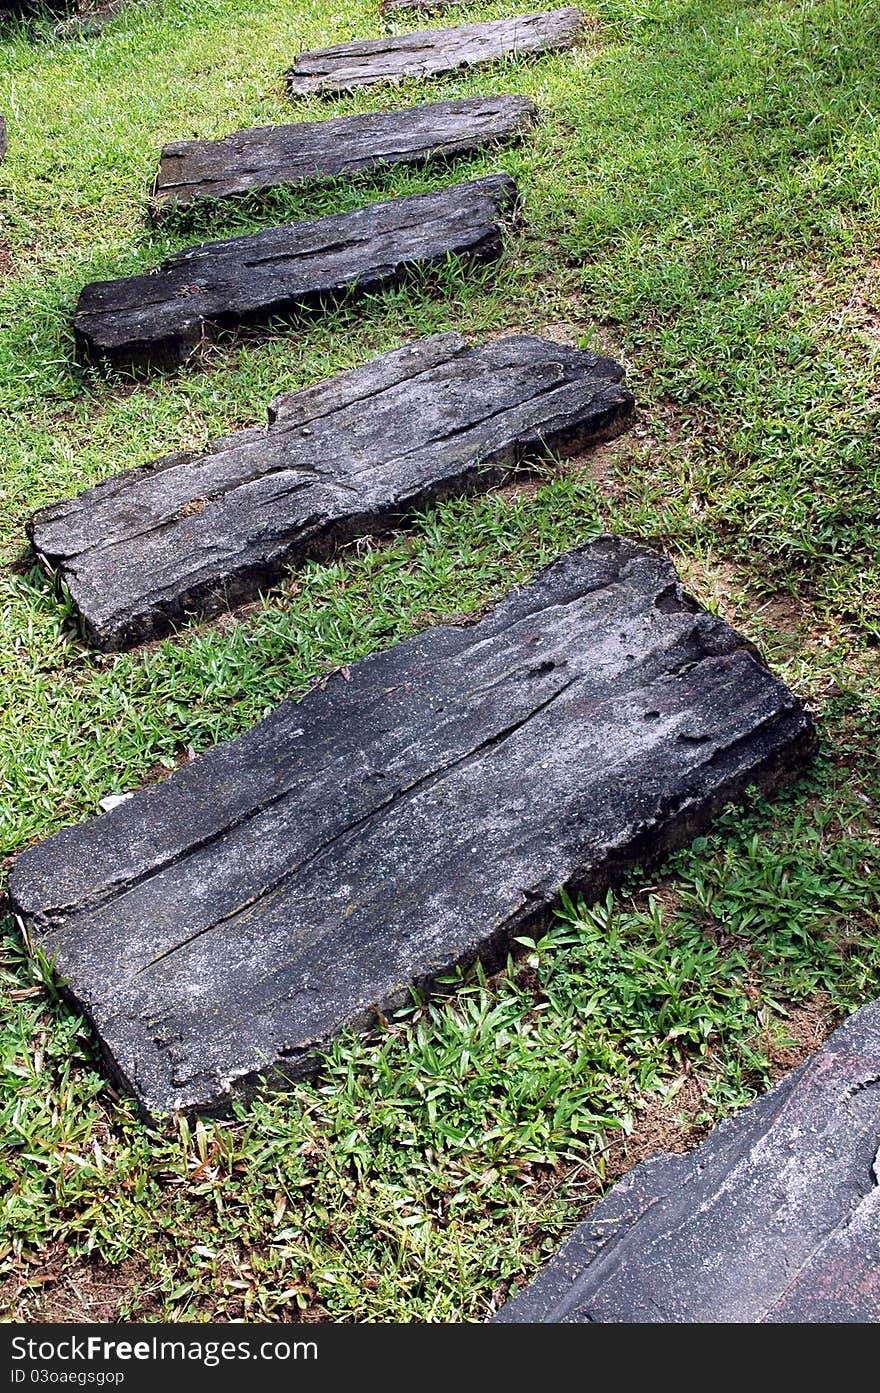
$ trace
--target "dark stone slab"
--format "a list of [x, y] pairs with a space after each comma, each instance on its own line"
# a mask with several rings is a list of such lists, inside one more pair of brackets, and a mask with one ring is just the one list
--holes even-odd
[[880, 1001], [875, 1001], [842, 1025], [819, 1051], [743, 1113], [718, 1127], [699, 1148], [687, 1156], [659, 1156], [638, 1166], [601, 1201], [530, 1287], [500, 1310], [495, 1320], [510, 1322], [880, 1322]]
[[436, 193], [393, 199], [356, 210], [189, 248], [170, 257], [154, 272], [86, 285], [79, 298], [73, 324], [81, 355], [126, 366], [185, 360], [212, 331], [254, 324], [397, 284], [411, 271], [443, 265], [451, 253], [474, 261], [494, 260], [502, 253], [502, 222], [515, 203], [516, 186], [507, 175], [498, 175], [446, 188]]
[[59, 834], [18, 857], [10, 878], [10, 899], [36, 944], [54, 959], [68, 997], [94, 1022], [111, 1075], [153, 1113], [221, 1107], [264, 1075], [277, 1082], [312, 1071], [322, 1047], [345, 1027], [364, 1028], [457, 964], [502, 964], [513, 935], [538, 931], [563, 889], [597, 896], [625, 870], [687, 841], [748, 784], [767, 789], [805, 763], [815, 744], [811, 723], [801, 706], [730, 628], [683, 596], [669, 561], [633, 543], [604, 536], [566, 555], [474, 624], [436, 627], [356, 664], [298, 702], [289, 700], [247, 735], [213, 750], [105, 815]]
[[194, 612], [211, 613], [256, 594], [260, 587], [282, 576], [290, 564], [329, 554], [339, 542], [398, 524], [433, 500], [485, 491], [511, 473], [553, 452], [565, 454], [616, 433], [632, 413], [634, 399], [620, 383], [622, 367], [598, 355], [519, 335], [472, 349], [457, 333], [420, 341], [385, 355], [356, 370], [278, 399], [271, 405], [269, 430], [243, 431], [214, 443], [205, 454], [178, 454], [116, 476], [74, 499], [39, 511], [27, 529], [38, 553], [64, 584], [78, 609], [88, 641], [103, 649], [116, 648], [159, 634]]
[[6, 122], [4, 117], [0, 114], [0, 162], [5, 158], [8, 148], [8, 136]]
[[535, 119], [537, 109], [530, 99], [512, 94], [425, 104], [393, 112], [363, 114], [301, 124], [281, 125], [239, 131], [220, 140], [188, 140], [165, 145], [151, 196], [153, 212], [198, 200], [215, 199], [287, 185], [302, 185], [397, 164], [422, 164], [435, 159], [448, 159], [475, 151], [487, 145], [518, 139]]
[[582, 31], [584, 16], [578, 8], [568, 7], [559, 10], [415, 33], [346, 42], [331, 47], [300, 54], [286, 76], [291, 95], [328, 95], [375, 84], [440, 75], [466, 67], [572, 47]]

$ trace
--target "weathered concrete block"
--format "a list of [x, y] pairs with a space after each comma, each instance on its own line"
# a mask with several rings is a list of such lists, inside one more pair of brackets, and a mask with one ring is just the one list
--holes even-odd
[[353, 41], [300, 54], [286, 76], [291, 95], [328, 95], [375, 84], [440, 75], [466, 67], [572, 47], [580, 35], [584, 18], [580, 9], [569, 7], [552, 11], [428, 31]]
[[183, 140], [164, 146], [151, 198], [154, 213], [204, 199], [221, 199], [251, 191], [264, 191], [281, 186], [296, 186], [400, 164], [421, 164], [438, 159], [449, 159], [521, 137], [537, 115], [533, 101], [515, 94], [423, 104], [397, 111], [354, 115], [314, 122], [280, 125], [242, 130], [218, 140]]
[[99, 648], [117, 648], [159, 634], [194, 613], [210, 614], [254, 595], [293, 564], [328, 554], [341, 542], [398, 524], [433, 500], [481, 492], [552, 452], [566, 454], [617, 432], [633, 412], [633, 396], [620, 384], [624, 370], [609, 359], [535, 338], [516, 336], [472, 349], [457, 333], [425, 339], [377, 358], [363, 367], [278, 399], [270, 408], [270, 429], [241, 432], [214, 443], [205, 454], [177, 454], [118, 475], [77, 497], [37, 512], [28, 529], [39, 556], [63, 583], [77, 607], [87, 639]]
[[470, 626], [438, 626], [369, 658], [298, 702], [288, 701], [251, 732], [210, 752], [105, 815], [64, 831], [18, 857], [9, 881], [13, 907], [56, 966], [66, 993], [97, 1030], [109, 1071], [152, 1114], [222, 1106], [266, 1075], [276, 1083], [313, 1070], [322, 1048], [344, 1028], [363, 1028], [459, 963], [502, 964], [513, 937], [545, 924], [563, 889], [596, 897], [624, 871], [684, 843], [749, 784], [768, 789], [809, 759], [815, 741], [810, 719], [798, 702], [730, 628], [683, 595], [669, 561], [627, 541], [602, 537], [566, 555]]
[[818, 1052], [745, 1111], [716, 1128], [704, 1143], [689, 1155], [661, 1155], [636, 1167], [595, 1208], [532, 1284], [498, 1313], [496, 1320], [508, 1322], [880, 1322], [880, 1001], [874, 1001], [841, 1026]]
[[437, 193], [393, 199], [350, 212], [286, 225], [253, 234], [193, 247], [172, 256], [153, 272], [87, 285], [80, 294], [74, 318], [75, 337], [82, 356], [126, 366], [147, 365], [155, 361], [183, 362], [213, 331], [266, 322], [273, 317], [322, 306], [399, 283], [410, 271], [443, 266], [450, 254], [476, 261], [493, 261], [502, 253], [502, 227], [516, 200], [516, 186], [507, 175], [498, 175], [446, 188]]

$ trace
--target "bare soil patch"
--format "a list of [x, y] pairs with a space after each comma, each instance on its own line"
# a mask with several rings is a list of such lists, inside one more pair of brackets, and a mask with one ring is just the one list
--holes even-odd
[[10, 1311], [10, 1318], [23, 1323], [112, 1323], [128, 1319], [131, 1312], [141, 1319], [157, 1309], [150, 1296], [151, 1279], [145, 1265], [135, 1259], [113, 1266], [98, 1260], [84, 1259], [67, 1264], [62, 1253], [40, 1268], [27, 1271], [17, 1281], [9, 1280], [0, 1291], [0, 1308]]

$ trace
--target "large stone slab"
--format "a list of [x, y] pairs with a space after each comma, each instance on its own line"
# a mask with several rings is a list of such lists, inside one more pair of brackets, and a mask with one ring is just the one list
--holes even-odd
[[640, 1165], [610, 1191], [528, 1289], [501, 1309], [495, 1319], [507, 1322], [880, 1322], [880, 1001], [874, 1001], [841, 1026], [817, 1053], [741, 1114], [718, 1128], [690, 1155], [661, 1155]]
[[375, 84], [433, 76], [509, 58], [560, 50], [573, 46], [581, 32], [584, 18], [580, 9], [569, 7], [552, 11], [428, 31], [346, 42], [328, 48], [301, 53], [286, 75], [291, 95], [328, 95]]
[[152, 192], [153, 212], [203, 199], [220, 199], [250, 191], [265, 191], [278, 186], [305, 185], [345, 174], [349, 175], [398, 164], [420, 164], [436, 159], [448, 159], [475, 151], [487, 145], [518, 139], [535, 119], [537, 109], [530, 99], [513, 94], [424, 104], [397, 111], [355, 115], [307, 123], [271, 126], [239, 131], [220, 140], [186, 140], [165, 145]]
[[598, 355], [519, 335], [472, 349], [458, 334], [447, 333], [393, 351], [355, 370], [272, 402], [269, 429], [244, 431], [216, 442], [203, 454], [178, 454], [116, 476], [74, 499], [37, 512], [28, 529], [36, 551], [70, 592], [89, 642], [107, 650], [157, 635], [194, 612], [210, 613], [251, 596], [294, 563], [330, 553], [339, 542], [397, 524], [434, 499], [480, 492], [552, 452], [569, 453], [619, 430], [633, 410], [633, 398], [621, 384], [622, 367]]
[[79, 298], [73, 324], [80, 354], [125, 366], [184, 361], [213, 331], [257, 323], [394, 285], [415, 269], [427, 270], [444, 264], [451, 254], [473, 261], [495, 260], [502, 253], [502, 225], [515, 204], [516, 186], [507, 175], [498, 175], [449, 187], [437, 193], [393, 199], [349, 212], [291, 224], [252, 234], [192, 247], [170, 257], [154, 272], [86, 285]]
[[346, 1027], [366, 1027], [457, 964], [502, 964], [513, 936], [539, 930], [564, 889], [593, 898], [624, 871], [688, 840], [749, 784], [767, 790], [809, 758], [815, 741], [808, 714], [730, 628], [683, 596], [670, 562], [634, 543], [604, 536], [562, 557], [530, 585], [510, 595], [475, 624], [440, 626], [360, 662], [298, 702], [288, 701], [245, 736], [211, 751], [105, 815], [63, 832], [18, 857], [10, 878], [10, 898], [35, 942], [55, 961], [67, 995], [95, 1025], [110, 1073], [153, 1114], [220, 1106], [265, 1075], [277, 1082], [311, 1071], [322, 1048]]

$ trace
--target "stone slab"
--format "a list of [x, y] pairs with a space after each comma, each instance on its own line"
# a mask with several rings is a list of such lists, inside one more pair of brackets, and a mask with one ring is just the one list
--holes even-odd
[[585, 17], [578, 8], [568, 7], [551, 11], [434, 30], [346, 42], [331, 47], [301, 53], [286, 75], [290, 95], [332, 95], [375, 84], [436, 76], [468, 67], [573, 47], [581, 33]]
[[73, 320], [79, 355], [127, 367], [185, 361], [211, 333], [320, 307], [397, 284], [411, 272], [443, 266], [450, 254], [473, 261], [492, 261], [501, 255], [503, 222], [515, 205], [516, 185], [502, 174], [448, 187], [436, 193], [392, 199], [352, 211], [195, 246], [172, 255], [156, 271], [87, 285], [81, 293]]
[[54, 961], [67, 997], [94, 1023], [111, 1076], [155, 1116], [185, 1109], [219, 1109], [266, 1076], [276, 1084], [314, 1070], [324, 1047], [346, 1028], [366, 1028], [457, 965], [502, 965], [514, 935], [539, 932], [565, 889], [594, 898], [623, 873], [687, 841], [748, 785], [768, 790], [801, 767], [815, 746], [810, 718], [730, 627], [683, 595], [670, 561], [629, 541], [602, 536], [561, 558], [474, 623], [435, 627], [355, 664], [298, 702], [289, 700], [249, 733], [216, 748], [103, 816], [65, 830], [19, 856], [10, 876], [10, 899], [34, 942]]
[[619, 431], [633, 411], [633, 398], [621, 383], [623, 368], [606, 358], [532, 337], [515, 336], [473, 348], [457, 333], [422, 340], [384, 355], [358, 369], [277, 399], [270, 407], [270, 428], [236, 433], [211, 445], [206, 452], [177, 454], [115, 476], [73, 499], [38, 511], [27, 529], [40, 558], [63, 584], [77, 608], [86, 638], [95, 646], [109, 650], [159, 635], [195, 612], [209, 614], [251, 597], [297, 562], [330, 554], [339, 543], [398, 525], [431, 501], [481, 492], [551, 453], [568, 454]]
[[401, 164], [423, 164], [435, 159], [449, 159], [521, 137], [537, 115], [535, 105], [529, 98], [515, 95], [499, 95], [425, 104], [389, 112], [353, 115], [313, 122], [270, 126], [239, 131], [219, 140], [185, 140], [165, 145], [150, 199], [154, 214], [195, 201], [217, 199], [284, 186], [308, 185], [323, 180]]
[[813, 1056], [750, 1107], [715, 1129], [701, 1146], [688, 1155], [662, 1155], [641, 1164], [610, 1191], [530, 1286], [501, 1309], [495, 1319], [504, 1322], [773, 1323], [880, 1322], [880, 1000], [848, 1019]]

